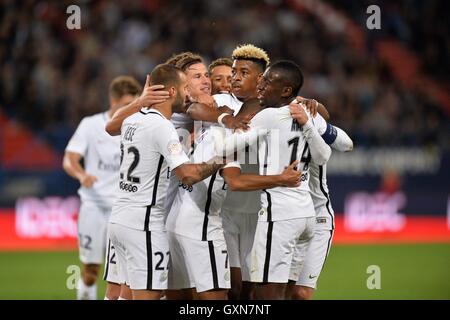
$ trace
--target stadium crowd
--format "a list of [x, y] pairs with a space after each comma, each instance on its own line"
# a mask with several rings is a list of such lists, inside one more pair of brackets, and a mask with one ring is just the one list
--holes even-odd
[[[334, 123], [346, 130], [358, 146], [407, 146], [438, 145], [448, 149], [448, 114], [430, 98], [404, 88], [394, 79], [388, 66], [381, 62], [373, 51], [358, 52], [352, 48], [343, 36], [329, 31], [314, 17], [307, 12], [296, 12], [289, 6], [288, 1], [277, 0], [255, 1], [208, 1], [204, 0], [180, 1], [169, 0], [159, 1], [85, 1], [81, 5], [81, 30], [66, 29], [67, 7], [72, 3], [65, 1], [7, 1], [0, 3], [0, 107], [9, 116], [20, 120], [62, 152], [81, 117], [107, 109], [107, 86], [111, 79], [119, 74], [129, 74], [143, 81], [147, 73], [156, 65], [175, 53], [188, 50], [198, 52], [211, 61], [219, 57], [229, 57], [233, 48], [239, 43], [253, 43], [267, 50], [273, 59], [283, 58], [295, 60], [302, 68], [306, 80], [301, 94], [324, 102], [331, 114]], [[393, 36], [405, 43], [421, 57], [427, 72], [448, 87], [448, 52], [449, 40], [445, 26], [449, 22], [439, 18], [442, 14], [438, 5], [434, 5], [422, 15], [422, 3], [416, 1], [396, 6], [386, 2], [386, 28], [379, 36]], [[365, 3], [331, 1], [338, 9], [343, 10], [364, 27]], [[431, 21], [436, 21], [433, 31], [434, 37], [429, 36]]]

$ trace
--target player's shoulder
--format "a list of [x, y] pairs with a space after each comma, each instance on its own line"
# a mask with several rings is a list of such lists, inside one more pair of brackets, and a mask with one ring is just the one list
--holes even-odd
[[257, 113], [255, 117], [257, 116], [263, 118], [269, 118], [274, 116], [280, 113], [281, 112], [279, 112], [281, 108], [265, 107], [267, 108], [262, 109], [261, 111]]
[[128, 123], [129, 122], [138, 122], [143, 126], [153, 127], [158, 127], [163, 125], [168, 126], [173, 126], [171, 122], [167, 119], [158, 111], [154, 109], [143, 108], [140, 111], [135, 113], [126, 119]]
[[83, 117], [80, 123], [81, 124], [85, 125], [89, 125], [96, 124], [100, 122], [105, 122], [107, 119], [107, 113], [105, 112], [102, 112]]
[[230, 93], [221, 93], [219, 94], [214, 94], [213, 97], [217, 104], [221, 103], [231, 101], [233, 97], [232, 96]]
[[268, 128], [278, 128], [283, 127], [292, 120], [289, 109], [288, 107], [266, 107], [255, 115], [255, 117], [251, 120], [261, 126]]
[[225, 105], [229, 107], [238, 106], [238, 105], [242, 105], [242, 101], [238, 100], [236, 96], [230, 93], [220, 93], [222, 94], [217, 94], [213, 95], [213, 97], [218, 105], [218, 106], [222, 106]]

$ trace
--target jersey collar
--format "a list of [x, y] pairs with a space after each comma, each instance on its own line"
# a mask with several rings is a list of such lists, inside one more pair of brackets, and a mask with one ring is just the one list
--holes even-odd
[[155, 113], [159, 115], [165, 119], [167, 118], [159, 111], [155, 109], [151, 108], [143, 107], [145, 108], [143, 108], [139, 111], [144, 114], [153, 113]]

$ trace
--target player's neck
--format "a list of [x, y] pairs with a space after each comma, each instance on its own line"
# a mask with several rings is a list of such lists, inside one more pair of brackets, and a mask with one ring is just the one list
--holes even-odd
[[280, 98], [279, 103], [278, 103], [275, 105], [271, 107], [280, 108], [282, 107], [290, 104], [290, 102], [294, 99], [288, 98]]
[[160, 112], [166, 119], [170, 119], [172, 116], [172, 107], [171, 103], [164, 102], [164, 103], [157, 104], [151, 107], [151, 108], [156, 110]]
[[236, 98], [243, 103], [245, 103], [250, 100], [257, 98], [257, 93], [256, 93], [254, 94], [253, 94], [247, 97], [238, 97], [235, 95]]

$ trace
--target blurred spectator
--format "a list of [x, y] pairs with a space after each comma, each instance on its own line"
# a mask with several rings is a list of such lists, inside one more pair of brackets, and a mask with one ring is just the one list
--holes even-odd
[[[434, 102], [397, 84], [387, 67], [378, 61], [372, 52], [362, 53], [354, 51], [342, 36], [330, 32], [308, 13], [295, 13], [282, 1], [209, 1], [203, 0], [181, 1], [170, 0], [84, 1], [81, 5], [81, 30], [68, 30], [65, 23], [68, 16], [65, 11], [71, 1], [7, 1], [0, 3], [0, 106], [9, 116], [19, 119], [62, 151], [75, 126], [83, 116], [98, 112], [107, 106], [107, 84], [117, 74], [129, 74], [142, 80], [153, 67], [175, 53], [188, 50], [201, 53], [207, 60], [229, 56], [236, 45], [251, 42], [268, 50], [272, 61], [281, 58], [296, 60], [303, 69], [306, 79], [302, 95], [316, 98], [327, 106], [332, 116], [332, 121], [348, 131], [357, 146], [439, 145], [443, 148], [449, 148], [448, 115]], [[382, 1], [384, 33], [406, 43], [419, 54], [428, 72], [448, 86], [449, 62], [448, 55], [450, 42], [447, 33], [448, 19], [441, 17], [448, 5], [446, 1], [411, 1], [399, 3]], [[365, 19], [368, 1], [330, 1], [356, 20]]]

